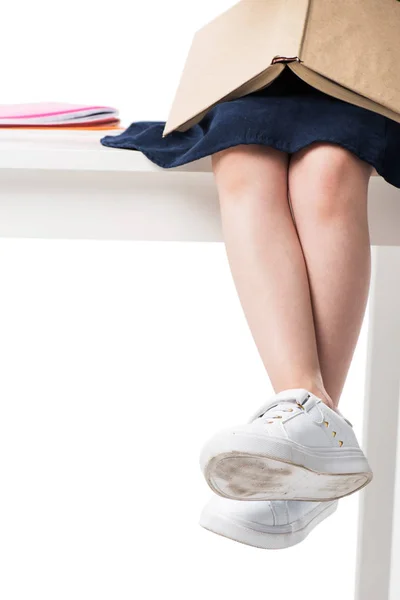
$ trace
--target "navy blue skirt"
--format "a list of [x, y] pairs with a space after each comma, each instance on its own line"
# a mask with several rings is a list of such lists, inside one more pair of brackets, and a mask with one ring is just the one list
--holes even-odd
[[243, 144], [263, 144], [291, 154], [316, 141], [323, 141], [339, 144], [373, 166], [388, 183], [400, 188], [400, 124], [379, 114], [332, 97], [312, 87], [286, 67], [274, 82], [267, 87], [234, 100], [222, 102], [210, 109], [200, 122], [184, 132], [175, 131], [162, 138], [165, 121], [135, 121], [120, 135], [102, 137], [101, 144], [109, 147], [139, 151], [160, 167], [170, 168], [191, 162], [232, 146]]

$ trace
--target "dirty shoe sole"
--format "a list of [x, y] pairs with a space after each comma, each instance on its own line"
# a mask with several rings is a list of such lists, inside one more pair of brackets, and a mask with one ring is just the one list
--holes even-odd
[[[372, 474], [367, 461], [361, 450], [351, 449], [346, 453], [333, 450], [305, 448], [289, 440], [260, 437], [246, 433], [235, 432], [233, 445], [232, 432], [213, 438], [204, 448], [200, 460], [203, 473], [209, 486], [214, 492], [223, 497], [238, 500], [289, 500], [312, 501], [332, 501], [351, 494], [361, 489], [371, 481]], [[236, 450], [227, 450], [233, 446]]]

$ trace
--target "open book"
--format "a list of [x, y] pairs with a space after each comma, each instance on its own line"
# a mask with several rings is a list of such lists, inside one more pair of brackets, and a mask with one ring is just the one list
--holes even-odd
[[269, 85], [288, 66], [304, 81], [320, 91], [342, 100], [376, 112], [400, 122], [400, 3], [396, 0], [242, 0], [195, 33], [162, 137], [175, 130], [184, 131], [200, 121], [209, 110], [219, 102], [239, 98]]
[[119, 124], [118, 111], [114, 108], [102, 106], [90, 106], [56, 102], [45, 103], [44, 101], [39, 103], [0, 105], [0, 127], [27, 127], [32, 126], [39, 127], [74, 127], [78, 126], [95, 127], [107, 125], [108, 128]]

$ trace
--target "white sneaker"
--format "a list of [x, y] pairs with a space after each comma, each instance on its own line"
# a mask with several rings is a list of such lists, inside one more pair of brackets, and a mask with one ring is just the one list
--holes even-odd
[[337, 510], [338, 501], [329, 502], [261, 501], [245, 501], [231, 500], [214, 495], [206, 505], [201, 514], [199, 524], [204, 528], [223, 536], [248, 545], [266, 549], [278, 549], [287, 548], [303, 541], [316, 526]]
[[320, 501], [334, 500], [353, 493], [368, 484], [372, 478], [372, 472], [355, 436], [352, 426], [342, 415], [329, 408], [321, 399], [304, 389], [289, 389], [274, 395], [253, 417], [248, 424], [223, 430], [208, 441], [203, 448], [200, 459], [201, 468], [209, 485], [214, 492], [226, 498], [241, 500], [287, 500]]

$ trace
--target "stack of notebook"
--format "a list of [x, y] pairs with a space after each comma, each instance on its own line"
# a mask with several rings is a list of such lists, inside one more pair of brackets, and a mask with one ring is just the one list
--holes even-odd
[[120, 123], [117, 110], [113, 108], [104, 106], [90, 106], [56, 102], [42, 102], [38, 103], [0, 105], [0, 128], [30, 128], [53, 129], [84, 129], [88, 130], [99, 129], [112, 129], [117, 128]]

